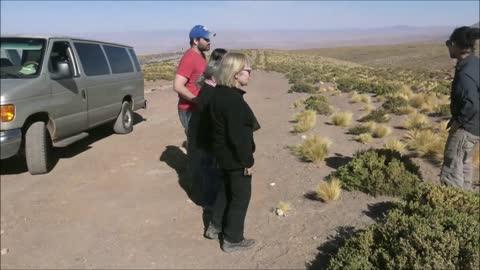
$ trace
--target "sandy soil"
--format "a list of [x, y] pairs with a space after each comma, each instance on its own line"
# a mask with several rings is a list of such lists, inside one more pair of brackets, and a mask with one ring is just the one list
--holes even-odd
[[[287, 92], [289, 86], [282, 74], [257, 71], [253, 73], [246, 97], [263, 127], [255, 135], [257, 149], [252, 198], [246, 221], [246, 237], [257, 238], [258, 244], [253, 250], [225, 255], [220, 249], [218, 242], [203, 238], [202, 210], [183, 188], [190, 184], [185, 176], [186, 157], [179, 148], [185, 138], [176, 111], [177, 96], [171, 91], [171, 82], [159, 81], [144, 85], [149, 108], [140, 112], [133, 133], [126, 135], [116, 135], [106, 128], [98, 128], [92, 131], [90, 137], [66, 148], [57, 149], [58, 161], [54, 169], [48, 175], [30, 176], [23, 163], [14, 158], [1, 163], [1, 248], [9, 251], [1, 257], [1, 267], [5, 269], [50, 268], [101, 268], [118, 269], [122, 268], [241, 269], [264, 268], [275, 269], [321, 268], [328, 262], [328, 254], [335, 250], [340, 237], [373, 222], [374, 218], [381, 214], [383, 202], [391, 199], [384, 197], [375, 198], [359, 192], [343, 192], [339, 200], [329, 204], [322, 203], [308, 195], [323, 178], [336, 168], [347, 161], [357, 150], [383, 144], [383, 139], [375, 139], [369, 146], [354, 142], [352, 135], [346, 134], [347, 129], [329, 125], [327, 117], [319, 116], [314, 130], [307, 133], [330, 137], [333, 141], [329, 157], [318, 165], [300, 162], [286, 147], [301, 142], [300, 136], [290, 133], [294, 111], [291, 107], [292, 101], [308, 95]], [[362, 115], [361, 104], [351, 104], [346, 94], [334, 97], [327, 95], [337, 109], [353, 111], [357, 120]], [[437, 181], [439, 168], [418, 159], [425, 181]], [[279, 201], [291, 202], [292, 208], [286, 217], [278, 217], [271, 211]], [[395, 117], [389, 125], [398, 126], [402, 117]], [[400, 136], [405, 130], [395, 129], [391, 136]]]

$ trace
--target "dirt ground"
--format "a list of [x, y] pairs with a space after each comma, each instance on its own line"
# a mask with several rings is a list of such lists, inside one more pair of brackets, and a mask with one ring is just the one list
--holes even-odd
[[[149, 108], [138, 112], [138, 122], [130, 135], [116, 135], [104, 127], [93, 130], [89, 138], [57, 151], [59, 159], [53, 170], [47, 175], [31, 176], [26, 170], [25, 165], [15, 158], [1, 163], [1, 247], [6, 253], [1, 258], [1, 269], [59, 268], [158, 269], [312, 269], [322, 268], [328, 262], [328, 254], [335, 250], [340, 237], [368, 224], [381, 214], [383, 202], [391, 199], [384, 197], [375, 198], [359, 192], [343, 192], [338, 201], [326, 205], [308, 195], [326, 175], [345, 162], [359, 149], [383, 145], [383, 139], [376, 139], [367, 146], [355, 142], [352, 135], [346, 134], [347, 129], [329, 125], [327, 116], [318, 116], [316, 128], [307, 134], [317, 134], [331, 138], [333, 142], [328, 159], [318, 165], [300, 162], [286, 147], [301, 142], [301, 136], [290, 133], [295, 110], [290, 107], [293, 101], [306, 95], [297, 93], [287, 94], [289, 86], [282, 74], [255, 71], [247, 90], [246, 98], [259, 119], [262, 129], [255, 133], [256, 146], [256, 173], [253, 178], [252, 197], [246, 221], [245, 236], [257, 240], [256, 248], [247, 251], [227, 254], [220, 250], [218, 241], [203, 239], [202, 210], [186, 192], [190, 179], [185, 177], [186, 156], [179, 148], [185, 138], [176, 110], [177, 97], [171, 90], [171, 82], [159, 81], [144, 85]], [[362, 115], [361, 104], [350, 104], [348, 94], [332, 97], [327, 94], [332, 104], [339, 109], [352, 111], [356, 120]], [[425, 181], [437, 181], [439, 168], [420, 160]], [[278, 217], [271, 211], [279, 201], [291, 202], [292, 208], [285, 217]], [[395, 129], [391, 136], [400, 136], [405, 130]], [[395, 117], [390, 124], [401, 121]]]

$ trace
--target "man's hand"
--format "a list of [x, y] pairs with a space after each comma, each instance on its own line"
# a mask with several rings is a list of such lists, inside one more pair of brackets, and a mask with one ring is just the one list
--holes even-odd
[[174, 80], [173, 90], [177, 93], [183, 98], [188, 101], [190, 101], [195, 97], [185, 86], [188, 80], [188, 79], [182, 76], [177, 74]]
[[452, 120], [449, 131], [449, 133], [453, 133], [457, 131], [461, 126], [462, 125], [458, 122], [454, 120]]

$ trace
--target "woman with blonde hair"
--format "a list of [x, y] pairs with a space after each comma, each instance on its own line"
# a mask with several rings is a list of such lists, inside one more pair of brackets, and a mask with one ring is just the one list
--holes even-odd
[[219, 71], [215, 76], [217, 85], [212, 97], [210, 105], [210, 111], [213, 127], [213, 151], [223, 175], [221, 185], [214, 206], [212, 220], [205, 234], [207, 238], [218, 239], [219, 232], [223, 234], [222, 250], [226, 252], [249, 249], [254, 246], [256, 240], [244, 238], [244, 224], [251, 194], [251, 184], [253, 172], [255, 144], [252, 133], [260, 127], [253, 112], [243, 97], [245, 90], [240, 89], [248, 84], [252, 70], [249, 59], [243, 53], [227, 53], [221, 61]]

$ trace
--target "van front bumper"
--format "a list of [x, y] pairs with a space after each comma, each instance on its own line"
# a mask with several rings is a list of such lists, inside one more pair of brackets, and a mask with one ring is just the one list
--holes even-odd
[[13, 156], [17, 154], [21, 146], [22, 138], [22, 136], [21, 129], [12, 129], [14, 130], [0, 131], [0, 159], [5, 159]]

